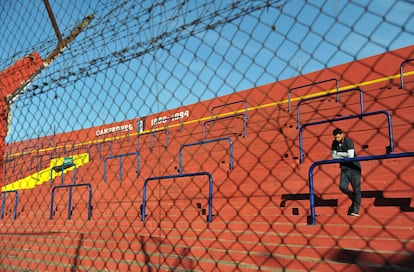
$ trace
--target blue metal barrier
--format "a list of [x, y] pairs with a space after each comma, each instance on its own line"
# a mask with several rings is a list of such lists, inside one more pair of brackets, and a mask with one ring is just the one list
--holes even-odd
[[[160, 120], [154, 121], [153, 127], [152, 131], [144, 133], [141, 133], [143, 129], [143, 122], [140, 120], [138, 123], [138, 145], [137, 150], [140, 150], [139, 141], [140, 137], [144, 135], [150, 134], [151, 135], [150, 142], [150, 149], [152, 149], [154, 142], [155, 135], [156, 133], [165, 131], [166, 139], [166, 149], [168, 149], [168, 145], [169, 129], [168, 125], [170, 121], [174, 121], [178, 118], [180, 121], [180, 131], [181, 133], [183, 127], [182, 116], [176, 116], [178, 117], [163, 118]], [[166, 123], [166, 126], [163, 128], [157, 128], [158, 123]]]
[[6, 185], [6, 179], [8, 166], [8, 163], [12, 163], [11, 169], [13, 172], [16, 166], [17, 159], [18, 158], [14, 157], [9, 158], [9, 154], [7, 152], [3, 161], [3, 186]]
[[[216, 118], [215, 117], [215, 115], [214, 110], [219, 108], [226, 107], [237, 104], [244, 104], [244, 117], [243, 115], [244, 123], [244, 127], [247, 127], [248, 111], [248, 104], [246, 100], [238, 100], [240, 101], [236, 101], [215, 106], [211, 108], [212, 119]], [[246, 128], [244, 131], [244, 138], [246, 138]]]
[[173, 175], [163, 176], [151, 177], [146, 179], [143, 186], [143, 195], [141, 211], [141, 216], [142, 222], [145, 222], [146, 213], [145, 215], [146, 207], [146, 193], [147, 183], [152, 180], [174, 179], [179, 178], [187, 177], [200, 176], [208, 176], [209, 180], [209, 188], [208, 205], [208, 209], [207, 222], [212, 222], [212, 216], [213, 194], [213, 179], [211, 174], [207, 172], [197, 172], [195, 173], [189, 173]]
[[[36, 155], [30, 159], [30, 169], [31, 169], [35, 168], [38, 172], [41, 168], [42, 170], [43, 158], [44, 157], [49, 156], [48, 161], [49, 161], [53, 158], [53, 154], [49, 154], [45, 153], [47, 154], [42, 154]], [[36, 167], [33, 167], [33, 161], [35, 161], [35, 163]]]
[[99, 158], [102, 159], [102, 146], [106, 144], [109, 144], [109, 155], [112, 155], [113, 153], [113, 141], [112, 139], [108, 141], [104, 141], [99, 143]]
[[165, 132], [166, 138], [165, 148], [168, 149], [168, 127], [166, 127], [163, 129], [159, 129], [157, 130], [154, 126], [154, 128], [152, 131], [144, 133], [139, 133], [138, 136], [137, 150], [140, 150], [140, 137], [143, 136], [150, 134], [151, 138], [150, 139], [150, 149], [152, 150], [154, 142], [153, 138], [155, 138], [155, 134], [161, 132]]
[[245, 112], [247, 116], [248, 106], [247, 101], [245, 100], [240, 100], [238, 101], [237, 101], [226, 103], [212, 107], [211, 110], [211, 112], [213, 116], [212, 117], [215, 115], [214, 112], [215, 109], [228, 106], [232, 105], [237, 104], [243, 103], [245, 107]]
[[[73, 155], [75, 142], [74, 140], [64, 140], [66, 141], [61, 141], [54, 144], [55, 148], [54, 149], [54, 153], [59, 153], [57, 152], [56, 151], [57, 147], [62, 146], [63, 146], [63, 154], [66, 155], [66, 150], [67, 152], [66, 147], [67, 143], [68, 143], [72, 144], [70, 145], [71, 147], [70, 151], [72, 151], [72, 155]], [[57, 158], [60, 155], [56, 155]]]
[[54, 200], [55, 190], [62, 188], [69, 188], [68, 211], [68, 215], [67, 219], [71, 221], [72, 201], [72, 191], [73, 187], [88, 187], [89, 191], [88, 210], [88, 220], [92, 219], [91, 218], [92, 212], [92, 185], [88, 183], [84, 183], [82, 184], [76, 184], [62, 185], [53, 187], [51, 195], [50, 212], [50, 220], [54, 219], [53, 218], [53, 214]]
[[182, 131], [183, 127], [182, 116], [178, 116], [180, 117], [176, 117], [166, 118], [159, 121], [154, 122], [153, 129], [153, 130], [149, 132], [143, 133], [142, 132], [144, 129], [144, 125], [142, 120], [138, 120], [137, 131], [138, 136], [137, 145], [137, 155], [138, 159], [137, 172], [137, 177], [140, 173], [140, 170], [141, 162], [139, 150], [140, 150], [140, 137], [146, 135], [150, 134], [151, 135], [150, 142], [150, 150], [152, 150], [155, 134], [159, 132], [165, 131], [166, 139], [166, 149], [168, 149], [168, 141], [169, 133], [168, 126], [166, 126], [162, 129], [157, 129], [157, 124], [163, 122], [168, 122], [173, 121], [179, 118], [180, 122], [180, 132]]
[[404, 81], [403, 68], [404, 64], [408, 63], [409, 62], [414, 61], [414, 58], [409, 59], [405, 60], [400, 64], [400, 89], [404, 89]]
[[377, 111], [373, 112], [370, 112], [362, 114], [353, 115], [342, 117], [331, 119], [324, 120], [315, 122], [307, 123], [301, 126], [299, 130], [299, 147], [300, 155], [299, 157], [300, 163], [303, 163], [304, 156], [303, 153], [303, 130], [305, 127], [327, 123], [345, 120], [358, 118], [360, 119], [365, 116], [368, 116], [381, 114], [385, 114], [387, 118], [388, 123], [389, 143], [390, 141], [389, 149], [387, 149], [387, 153], [393, 152], [394, 150], [394, 146], [392, 128], [392, 119], [390, 114], [386, 111]]
[[2, 202], [1, 213], [1, 217], [0, 219], [3, 219], [4, 217], [4, 213], [6, 197], [6, 194], [11, 193], [15, 193], [15, 198], [14, 211], [13, 218], [15, 221], [17, 216], [18, 200], [18, 191], [16, 190], [12, 190], [8, 191], [3, 191], [2, 194]]
[[27, 153], [28, 154], [33, 152], [30, 152], [26, 150], [33, 149], [32, 151], [35, 151], [35, 149], [38, 154], [39, 152], [40, 147], [38, 145], [34, 145], [32, 146], [27, 146], [23, 148], [21, 152], [21, 156], [23, 156]]
[[310, 204], [311, 218], [310, 223], [315, 226], [316, 223], [315, 204], [314, 191], [314, 187], [313, 172], [315, 167], [321, 165], [330, 164], [334, 164], [343, 162], [362, 161], [380, 160], [397, 158], [408, 157], [414, 157], [414, 152], [403, 152], [401, 153], [397, 153], [380, 155], [368, 156], [364, 156], [352, 158], [337, 159], [317, 161], [312, 164], [309, 169], [308, 174], [309, 186], [310, 200]]
[[[307, 101], [320, 99], [326, 97], [331, 96], [335, 93], [329, 93], [327, 94], [303, 99], [298, 102], [297, 107], [297, 127], [299, 130], [301, 125], [300, 122], [300, 106], [303, 102], [307, 102]], [[340, 93], [344, 93], [348, 92], [357, 91], [359, 92], [360, 100], [360, 108], [361, 114], [364, 114], [364, 106], [363, 93], [361, 89], [357, 87], [358, 88], [347, 89], [349, 90], [338, 91], [334, 94], [338, 95]]]
[[93, 146], [97, 146], [97, 147], [99, 150], [99, 158], [101, 161], [102, 157], [102, 145], [108, 144], [109, 142], [110, 146], [109, 148], [110, 150], [110, 155], [112, 155], [113, 147], [113, 142], [111, 139], [110, 141], [106, 141], [100, 142], [96, 141], [96, 143], [91, 144], [88, 149], [89, 156], [90, 154], [90, 150]]
[[64, 180], [64, 170], [71, 167], [74, 167], [74, 173], [73, 180], [73, 184], [76, 184], [76, 174], [77, 168], [76, 164], [72, 163], [68, 164], [64, 164], [57, 166], [52, 167], [50, 170], [50, 187], [52, 187], [53, 178], [52, 173], [52, 171], [56, 171], [56, 172], [60, 170], [62, 172], [61, 179], [61, 185], [63, 184]]
[[330, 78], [332, 79], [329, 79], [312, 83], [304, 85], [298, 86], [299, 87], [290, 88], [288, 91], [288, 110], [290, 113], [291, 109], [291, 93], [294, 89], [295, 90], [302, 88], [309, 87], [319, 84], [324, 83], [331, 81], [335, 81], [336, 91], [337, 96], [336, 99], [337, 103], [339, 100], [339, 83], [338, 79], [334, 78]]
[[123, 157], [136, 155], [138, 156], [138, 160], [137, 171], [136, 170], [137, 176], [138, 176], [140, 164], [139, 156], [139, 152], [131, 152], [133, 153], [128, 153], [116, 155], [112, 155], [104, 159], [104, 181], [106, 184], [107, 160], [117, 158], [119, 158], [120, 165], [119, 172], [120, 182], [122, 182], [122, 159]]
[[184, 144], [180, 146], [179, 153], [179, 173], [182, 173], [183, 168], [182, 157], [183, 156], [182, 153], [184, 147], [194, 146], [197, 145], [201, 145], [215, 142], [224, 141], [228, 141], [229, 143], [229, 157], [230, 155], [229, 162], [229, 169], [233, 169], [233, 143], [231, 139], [232, 138], [225, 137], [227, 138], [219, 138], [210, 140], [206, 140], [192, 143]]
[[239, 116], [243, 116], [244, 124], [244, 130], [243, 137], [246, 138], [246, 134], [247, 120], [246, 115], [243, 113], [239, 113], [241, 114], [237, 114], [221, 117], [215, 118], [204, 122], [203, 125], [203, 140], [207, 139], [206, 138], [206, 132], [205, 128], [206, 124], [210, 123], [214, 123], [216, 121], [222, 120], [239, 117]]

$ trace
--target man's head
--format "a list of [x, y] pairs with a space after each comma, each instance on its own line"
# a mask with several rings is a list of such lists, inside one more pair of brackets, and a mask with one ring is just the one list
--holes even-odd
[[337, 129], [334, 129], [332, 133], [334, 137], [335, 141], [340, 142], [342, 142], [344, 138], [344, 136], [342, 130], [339, 128], [335, 128]]

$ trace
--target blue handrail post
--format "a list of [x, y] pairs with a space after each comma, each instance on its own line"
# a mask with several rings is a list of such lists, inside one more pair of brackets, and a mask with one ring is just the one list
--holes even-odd
[[[102, 145], [104, 145], [108, 143], [108, 142], [105, 141], [105, 138], [103, 141], [99, 143], [99, 147], [100, 159], [102, 158]], [[109, 140], [110, 145], [109, 149], [110, 147], [110, 155], [112, 155], [113, 149], [113, 138], [111, 138], [111, 140]], [[111, 136], [113, 137], [115, 136]]]
[[62, 165], [52, 167], [50, 170], [50, 188], [52, 187], [53, 179], [52, 171], [58, 172], [58, 169], [62, 169], [60, 171], [62, 172], [61, 179], [61, 184], [65, 183], [64, 182], [64, 170], [71, 167], [74, 167], [74, 173], [73, 180], [73, 184], [76, 184], [76, 175], [77, 167], [75, 163], [71, 163], [67, 164], [63, 163]]
[[18, 195], [18, 191], [16, 190], [12, 190], [8, 191], [3, 191], [2, 194], [2, 202], [1, 213], [1, 217], [0, 219], [3, 219], [4, 217], [4, 211], [5, 207], [6, 195], [8, 193], [15, 193], [15, 200], [14, 209], [13, 218], [15, 221], [17, 217], [18, 199], [19, 199]]
[[302, 164], [304, 160], [303, 147], [303, 130], [305, 126], [301, 126], [299, 129], [299, 154], [300, 152], [299, 157], [299, 163]]
[[169, 135], [169, 131], [168, 127], [165, 128], [166, 132], [166, 149], [168, 149], [168, 145], [169, 141], [168, 143]]
[[2, 202], [1, 213], [1, 217], [0, 219], [3, 219], [4, 215], [5, 202], [6, 198], [6, 192], [2, 192]]
[[154, 141], [153, 138], [155, 138], [155, 134], [159, 132], [166, 131], [166, 149], [168, 149], [168, 129], [158, 129], [158, 131], [154, 125], [154, 129], [152, 131], [144, 133], [139, 133], [138, 135], [137, 146], [137, 150], [140, 150], [140, 137], [145, 135], [150, 134], [150, 150], [152, 150]]
[[139, 142], [140, 135], [144, 130], [144, 121], [142, 120], [138, 120], [137, 123], [137, 141], [136, 145], [137, 143], [136, 150], [138, 151], [140, 149]]
[[53, 218], [53, 212], [54, 202], [55, 190], [62, 188], [69, 188], [69, 192], [68, 207], [68, 213], [67, 220], [71, 220], [72, 200], [72, 188], [75, 187], [88, 187], [89, 191], [88, 208], [88, 220], [92, 219], [91, 218], [92, 212], [92, 199], [93, 195], [92, 190], [92, 185], [89, 183], [84, 183], [80, 184], [74, 184], [62, 185], [56, 186], [52, 188], [51, 196], [50, 211], [50, 215], [49, 219], [52, 220]]
[[303, 138], [302, 133], [303, 135], [303, 129], [308, 126], [318, 125], [320, 124], [333, 122], [346, 120], [351, 119], [359, 118], [360, 119], [365, 116], [369, 116], [373, 115], [384, 114], [386, 115], [388, 124], [389, 144], [390, 144], [388, 149], [387, 147], [386, 153], [389, 153], [394, 152], [394, 145], [392, 127], [392, 119], [390, 114], [386, 111], [382, 110], [383, 111], [367, 112], [363, 114], [359, 114], [342, 117], [314, 122], [304, 124], [300, 127], [299, 132], [299, 149], [300, 154], [299, 156], [300, 164], [303, 163], [304, 158], [303, 149]]
[[138, 177], [138, 174], [140, 170], [140, 161], [139, 152], [137, 151], [135, 152], [127, 153], [116, 155], [111, 155], [105, 158], [104, 159], [104, 169], [103, 178], [105, 183], [106, 183], [107, 175], [106, 176], [107, 170], [107, 160], [117, 158], [119, 158], [120, 172], [119, 174], [120, 182], [122, 182], [122, 178], [123, 174], [122, 169], [122, 164], [123, 160], [122, 159], [123, 157], [137, 155], [138, 157], [138, 161], [137, 170], [136, 172]]
[[162, 176], [157, 176], [148, 178], [144, 181], [143, 190], [143, 196], [141, 208], [141, 218], [142, 222], [145, 222], [146, 214], [146, 203], [147, 193], [146, 195], [148, 181], [155, 180], [173, 179], [186, 177], [201, 176], [208, 176], [209, 180], [209, 185], [208, 206], [208, 210], [207, 221], [208, 223], [212, 222], [212, 218], [213, 194], [213, 180], [212, 175], [208, 172], [197, 172], [193, 173], [189, 173], [172, 175]]
[[[169, 123], [178, 119], [179, 119], [180, 123], [180, 130], [178, 131], [182, 132], [183, 126], [183, 116], [176, 116], [168, 118], [164, 118], [161, 120], [154, 120], [153, 123], [153, 129], [148, 132], [142, 134], [143, 130], [143, 121], [141, 120], [138, 121], [138, 132], [137, 149], [139, 152], [140, 148], [140, 136], [143, 135], [150, 134], [150, 150], [152, 150], [154, 143], [155, 134], [159, 132], [165, 131], [166, 137], [166, 145], [165, 147], [167, 151], [168, 149], [169, 139]], [[166, 125], [162, 128], [157, 129], [157, 125], [161, 123], [166, 123]]]
[[137, 178], [140, 174], [140, 167], [141, 165], [140, 154], [141, 153], [137, 152], [137, 169], [136, 176]]
[[405, 64], [409, 62], [414, 61], [414, 58], [409, 59], [405, 60], [400, 64], [400, 89], [404, 89], [404, 79], [403, 68], [404, 64]]
[[308, 174], [309, 182], [309, 189], [310, 205], [311, 219], [310, 224], [315, 226], [316, 222], [315, 201], [314, 196], [314, 186], [313, 173], [313, 169], [314, 169], [316, 165], [314, 164], [313, 163], [310, 167]]
[[218, 138], [210, 140], [205, 140], [197, 142], [190, 143], [181, 145], [179, 151], [179, 173], [182, 173], [183, 167], [183, 158], [182, 160], [183, 155], [183, 151], [184, 147], [194, 146], [197, 145], [201, 145], [209, 143], [217, 142], [222, 141], [228, 141], [229, 143], [229, 169], [232, 170], [233, 168], [233, 143], [231, 138], [227, 137], [225, 138]]
[[119, 158], [119, 165], [120, 163], [119, 172], [119, 179], [121, 183], [122, 181], [122, 175], [123, 177], [122, 172], [123, 172], [122, 170], [123, 166], [122, 168], [123, 160], [121, 155]]
[[71, 220], [72, 206], [73, 190], [72, 186], [69, 187], [68, 205], [67, 209], [68, 213], [68, 217], [67, 220]]
[[101, 160], [101, 152], [99, 148], [98, 147], [98, 140], [96, 140], [94, 144], [93, 142], [89, 147], [88, 145], [88, 154], [90, 158], [91, 154], [90, 151], [92, 147], [95, 147], [99, 152], [99, 160]]

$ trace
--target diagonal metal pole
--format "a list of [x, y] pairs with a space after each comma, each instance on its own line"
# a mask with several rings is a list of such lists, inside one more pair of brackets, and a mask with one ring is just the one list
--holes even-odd
[[90, 14], [82, 20], [82, 22], [73, 29], [69, 35], [60, 42], [59, 42], [57, 47], [46, 57], [45, 61], [44, 66], [48, 66], [60, 53], [62, 53], [67, 46], [69, 44], [86, 28], [94, 17], [94, 15]]
[[54, 14], [51, 8], [50, 4], [48, 0], [43, 0], [45, 6], [52, 24], [54, 30], [58, 40], [58, 44], [59, 46], [62, 44], [63, 40], [57, 24], [55, 19]]

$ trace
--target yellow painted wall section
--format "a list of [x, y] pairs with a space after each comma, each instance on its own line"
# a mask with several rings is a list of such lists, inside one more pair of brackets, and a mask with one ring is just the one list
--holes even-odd
[[[19, 190], [32, 189], [39, 185], [41, 185], [46, 182], [50, 182], [51, 177], [53, 179], [62, 175], [62, 172], [66, 173], [74, 170], [74, 166], [69, 167], [61, 171], [56, 171], [51, 168], [63, 165], [64, 160], [65, 162], [65, 157], [61, 157], [63, 158], [51, 159], [49, 168], [43, 169], [24, 178], [18, 180], [14, 182], [2, 187], [2, 192], [7, 191]], [[70, 157], [73, 159], [73, 163], [78, 168], [84, 165], [89, 162], [89, 153], [83, 153], [76, 155]]]

